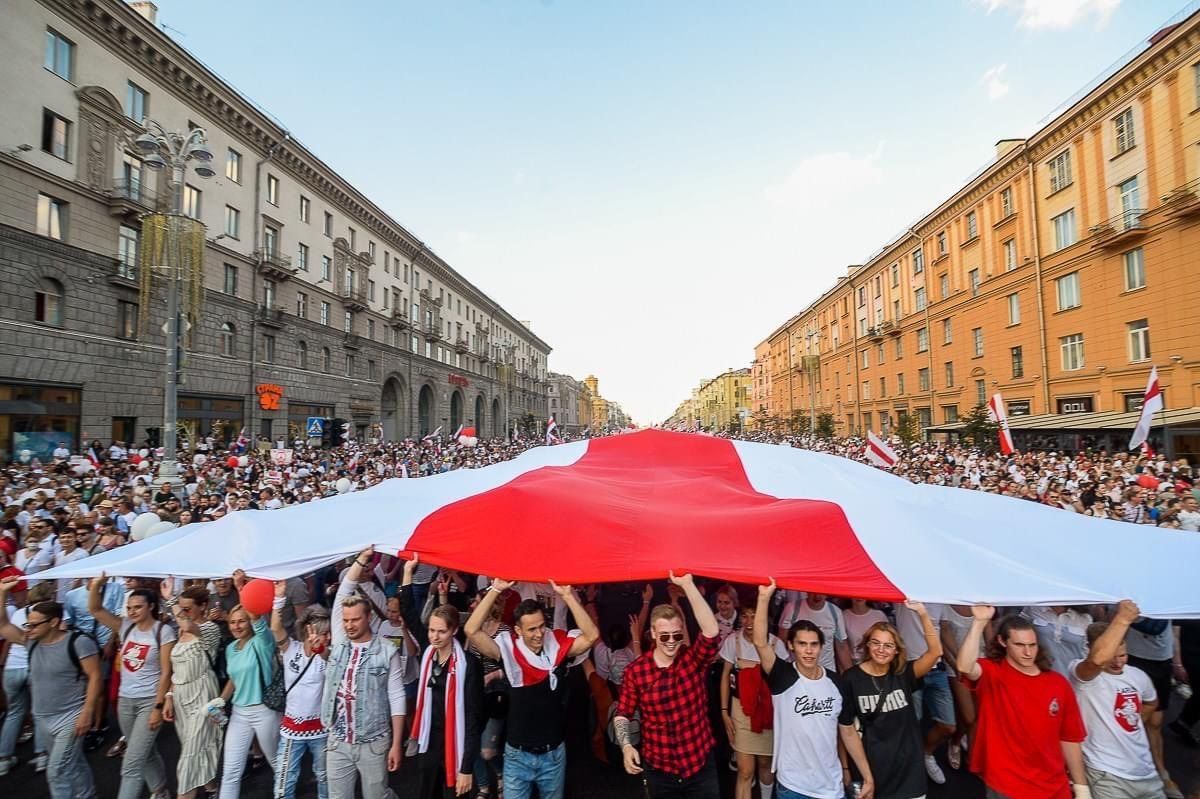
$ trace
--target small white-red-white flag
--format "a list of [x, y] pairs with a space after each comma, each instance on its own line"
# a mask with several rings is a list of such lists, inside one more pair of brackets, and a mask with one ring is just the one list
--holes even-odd
[[1129, 444], [1129, 450], [1136, 449], [1148, 440], [1154, 414], [1164, 409], [1164, 400], [1159, 383], [1156, 365], [1151, 371], [1143, 400], [1140, 416]]
[[95, 469], [99, 469], [101, 465], [100, 461], [95, 451], [94, 447], [89, 447], [87, 453], [87, 458]]
[[872, 464], [885, 468], [890, 468], [895, 465], [898, 460], [898, 455], [886, 442], [872, 431], [867, 432], [867, 441], [866, 456]]
[[999, 444], [1002, 454], [1006, 455], [1011, 454], [1014, 450], [1012, 435], [1007, 419], [1005, 404], [1000, 393], [995, 393], [988, 404], [989, 418], [998, 425]]
[[551, 415], [548, 421], [546, 431], [546, 444], [551, 445], [555, 443], [561, 443], [561, 439], [556, 435], [557, 423], [553, 415]]

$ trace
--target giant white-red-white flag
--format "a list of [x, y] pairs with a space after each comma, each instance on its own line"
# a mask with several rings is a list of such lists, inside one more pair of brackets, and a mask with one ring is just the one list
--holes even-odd
[[1143, 400], [1140, 417], [1130, 441], [1128, 449], [1133, 451], [1147, 441], [1150, 431], [1154, 414], [1164, 409], [1164, 400], [1159, 383], [1156, 365], [1151, 371]]
[[996, 393], [992, 397], [988, 405], [989, 418], [998, 425], [999, 444], [1002, 454], [1006, 455], [1011, 454], [1014, 450], [1012, 435], [1007, 419], [1005, 405], [1001, 393]]
[[898, 456], [887, 443], [872, 431], [868, 430], [866, 456], [871, 463], [884, 468], [891, 468], [898, 461]]

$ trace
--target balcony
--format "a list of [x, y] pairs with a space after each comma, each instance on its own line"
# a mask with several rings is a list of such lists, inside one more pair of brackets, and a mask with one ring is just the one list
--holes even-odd
[[470, 351], [469, 344], [466, 339], [459, 337], [455, 342], [455, 352], [462, 354], [466, 354]]
[[122, 286], [128, 288], [137, 288], [139, 271], [137, 264], [131, 264], [124, 261], [119, 254], [114, 260], [112, 269], [108, 276], [109, 282], [115, 285]]
[[288, 280], [295, 275], [297, 270], [293, 267], [291, 258], [280, 254], [273, 250], [259, 250], [255, 254], [259, 271], [267, 278], [282, 281]]
[[881, 326], [875, 326], [867, 329], [867, 337], [873, 341], [881, 341], [884, 335], [884, 331]]
[[440, 341], [442, 338], [442, 330], [440, 318], [436, 318], [421, 325], [421, 329], [426, 338], [431, 341]]
[[876, 327], [879, 332], [894, 335], [898, 335], [900, 332], [897, 325], [892, 320], [886, 320], [879, 323]]
[[489, 350], [486, 346], [480, 348], [480, 351], [476, 354], [481, 363], [485, 363], [490, 362], [491, 358]]
[[361, 348], [362, 340], [360, 334], [350, 333], [346, 333], [344, 337], [344, 346], [348, 349], [352, 349], [356, 350]]
[[361, 284], [347, 285], [344, 283], [339, 287], [338, 294], [344, 305], [348, 310], [357, 311], [365, 310], [369, 308], [366, 286]]
[[1196, 179], [1177, 188], [1162, 197], [1162, 209], [1168, 218], [1187, 218], [1200, 214], [1200, 179]]
[[277, 307], [265, 306], [259, 305], [256, 311], [256, 321], [262, 325], [274, 328], [283, 328], [285, 324], [285, 312], [282, 307]]
[[1090, 232], [1094, 235], [1093, 247], [1106, 249], [1111, 248], [1122, 248], [1126, 246], [1132, 241], [1145, 235], [1147, 228], [1145, 223], [1146, 209], [1130, 209], [1107, 221], [1091, 228]]
[[158, 199], [154, 191], [142, 180], [118, 179], [107, 193], [107, 202], [110, 214], [119, 217], [133, 217], [158, 210], [166, 210], [159, 208]]
[[409, 320], [406, 310], [399, 308], [394, 308], [390, 320], [391, 324], [401, 330], [406, 330], [409, 326]]

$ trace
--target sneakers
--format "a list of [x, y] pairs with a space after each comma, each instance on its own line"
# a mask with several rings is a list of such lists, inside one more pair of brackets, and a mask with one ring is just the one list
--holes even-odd
[[40, 753], [35, 755], [35, 756], [30, 762], [38, 773], [43, 773], [46, 771], [48, 763], [48, 755], [45, 753]]
[[925, 754], [924, 759], [925, 767], [927, 774], [932, 782], [940, 785], [946, 783], [946, 777], [942, 769], [932, 754]]
[[25, 726], [19, 735], [17, 741], [18, 744], [24, 744], [31, 740], [34, 736], [34, 730], [32, 726]]
[[126, 738], [123, 736], [110, 747], [106, 753], [106, 757], [112, 758], [121, 757], [125, 753], [126, 745]]
[[18, 762], [16, 756], [7, 756], [0, 759], [0, 777], [7, 775]]
[[1200, 747], [1200, 741], [1189, 725], [1185, 724], [1181, 719], [1177, 719], [1168, 725], [1169, 729], [1186, 745], [1191, 748], [1195, 748]]

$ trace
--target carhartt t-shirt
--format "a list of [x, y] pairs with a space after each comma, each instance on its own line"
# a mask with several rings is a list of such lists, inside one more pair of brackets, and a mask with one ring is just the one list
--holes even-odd
[[1126, 665], [1121, 674], [1112, 674], [1103, 670], [1094, 680], [1082, 681], [1076, 674], [1075, 668], [1082, 661], [1076, 660], [1070, 664], [1071, 683], [1077, 695], [1088, 735], [1082, 746], [1085, 762], [1089, 767], [1128, 780], [1139, 780], [1153, 778], [1158, 773], [1151, 754], [1141, 712], [1144, 704], [1158, 699], [1150, 678], [1141, 669]]
[[790, 790], [815, 799], [842, 799], [844, 795], [838, 751], [838, 725], [843, 703], [841, 692], [831, 672], [827, 670], [816, 681], [803, 676], [793, 663], [777, 660], [766, 679], [774, 699], [773, 768], [776, 772], [779, 783]]
[[1061, 746], [1062, 741], [1082, 743], [1087, 735], [1075, 696], [1066, 678], [1054, 671], [1043, 671], [1035, 675], [1023, 674], [1004, 660], [985, 659], [977, 661], [983, 673], [974, 683], [964, 680], [976, 694], [978, 719], [971, 750], [971, 770], [980, 775], [987, 786], [1010, 799], [1070, 799], [1071, 793]]

